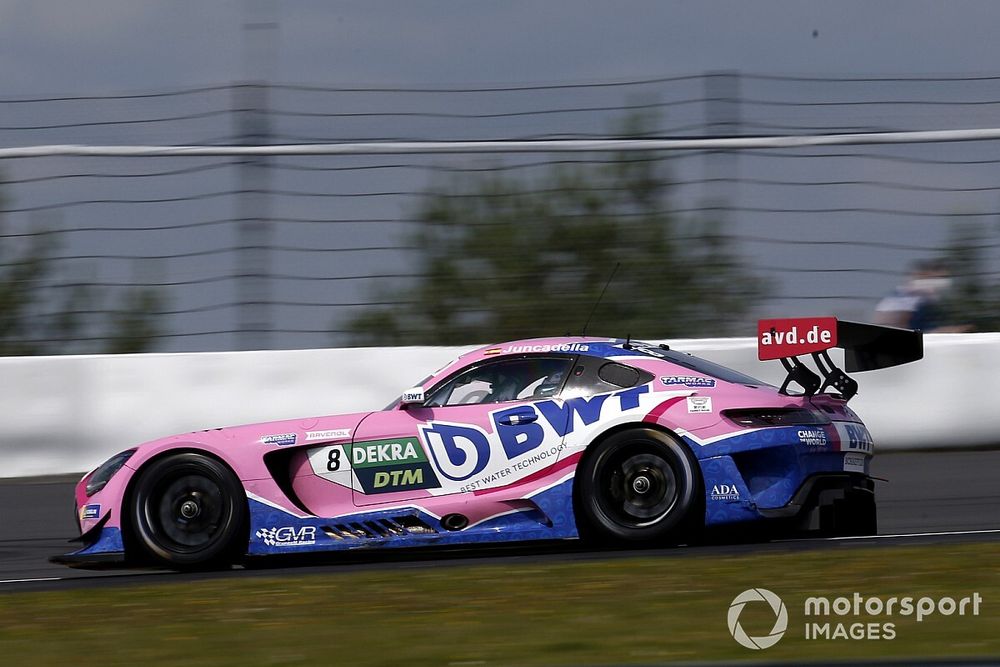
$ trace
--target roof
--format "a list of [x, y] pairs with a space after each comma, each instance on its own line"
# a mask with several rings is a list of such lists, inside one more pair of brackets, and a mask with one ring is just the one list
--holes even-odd
[[[560, 353], [579, 354], [607, 358], [630, 356], [648, 356], [635, 349], [628, 349], [624, 347], [628, 339], [575, 336], [558, 337], [523, 339], [485, 346], [464, 355], [461, 360], [465, 363], [482, 358], [531, 353]], [[635, 341], [630, 341], [633, 346], [656, 349], [656, 345]]]

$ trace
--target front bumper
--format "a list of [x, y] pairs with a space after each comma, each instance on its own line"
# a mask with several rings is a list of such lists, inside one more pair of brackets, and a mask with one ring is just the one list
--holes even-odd
[[106, 527], [106, 520], [70, 542], [83, 542], [83, 548], [71, 553], [50, 557], [49, 561], [56, 564], [85, 569], [99, 569], [125, 563], [125, 552], [120, 528], [114, 527]]

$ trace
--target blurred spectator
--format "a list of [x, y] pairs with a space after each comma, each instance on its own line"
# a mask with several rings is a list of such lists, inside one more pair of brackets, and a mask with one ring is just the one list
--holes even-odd
[[875, 321], [879, 324], [920, 330], [926, 333], [961, 332], [968, 331], [971, 327], [952, 321], [945, 302], [953, 282], [948, 270], [943, 262], [933, 259], [924, 259], [914, 264], [907, 282], [894, 290], [877, 304], [875, 311]]

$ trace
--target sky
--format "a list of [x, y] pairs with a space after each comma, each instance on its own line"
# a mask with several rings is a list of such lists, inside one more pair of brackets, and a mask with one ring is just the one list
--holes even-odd
[[[272, 14], [279, 24], [275, 76], [285, 82], [386, 84], [537, 83], [629, 78], [720, 69], [796, 73], [970, 73], [991, 71], [1000, 56], [1000, 46], [995, 33], [1000, 17], [1000, 5], [990, 1], [832, 1], [612, 1], [572, 0], [486, 2], [369, 0], [358, 2], [284, 0]], [[241, 42], [242, 24], [268, 16], [267, 3], [260, 0], [175, 1], [93, 0], [5, 0], [0, 5], [0, 77], [5, 95], [113, 92], [229, 82], [247, 76]]]
[[[346, 86], [446, 87], [610, 82], [724, 71], [815, 76], [996, 74], [1000, 60], [1000, 2], [746, 2], [539, 1], [479, 2], [244, 0], [138, 2], [134, 1], [4, 0], [0, 5], [0, 99], [175, 90], [261, 78], [274, 82]], [[997, 209], [994, 192], [948, 194], [859, 188], [847, 198], [838, 190], [783, 192], [742, 185], [736, 195], [744, 206], [805, 208], [816, 205], [949, 211]], [[740, 176], [822, 180], [834, 178], [986, 188], [997, 181], [996, 173], [897, 163], [765, 162], [742, 161]], [[821, 224], [852, 238], [865, 234], [880, 243], [903, 237], [930, 245], [942, 239], [941, 227], [926, 219], [880, 218], [877, 230], [863, 214], [816, 219], [816, 229], [805, 231], [803, 219], [747, 214], [734, 224], [745, 235], [822, 235]], [[173, 139], [148, 126], [72, 129], [36, 139], [48, 143], [186, 143], [228, 133], [226, 116], [184, 126], [189, 134]], [[989, 126], [995, 107], [987, 105], [947, 112], [888, 108], [856, 113], [849, 121], [863, 126], [920, 129]], [[19, 206], [130, 194], [152, 198], [177, 194], [160, 182], [132, 182], [125, 191], [107, 184], [68, 179], [55, 182], [47, 192], [17, 185], [8, 196]], [[330, 176], [287, 173], [276, 184], [289, 189], [379, 190], [423, 187], [422, 176], [378, 184], [368, 172]], [[883, 275], [843, 276], [843, 292], [885, 293], [913, 254], [827, 257], [827, 264], [889, 268]], [[347, 136], [395, 137], [404, 132], [427, 132], [435, 138], [475, 138], [485, 125], [444, 122], [359, 124], [342, 121]], [[53, 119], [43, 118], [49, 110], [35, 105], [0, 105], [1, 126], [59, 121], [69, 117], [92, 121], [95, 107], [53, 107]], [[229, 99], [208, 96], [164, 101], [157, 106], [109, 107], [117, 118], [196, 112], [230, 104]], [[232, 216], [231, 201], [215, 198], [180, 204], [169, 211], [148, 207], [144, 222], [173, 219], [208, 219]], [[405, 217], [408, 203], [366, 199], [336, 201], [338, 217]], [[179, 252], [237, 242], [215, 228], [157, 240], [149, 254], [161, 249]], [[332, 109], [398, 108], [403, 102], [390, 96], [328, 97], [321, 103]], [[86, 160], [58, 163], [39, 160], [16, 163], [4, 175], [25, 178], [81, 168]], [[741, 249], [757, 263], [806, 268], [813, 260], [750, 244]], [[913, 87], [864, 93], [903, 97], [990, 97], [990, 91], [942, 88], [926, 91]], [[86, 206], [62, 210], [63, 224], [73, 226], [122, 215], [121, 209]], [[501, 104], [555, 106], [582, 92], [527, 95]], [[310, 235], [304, 228], [278, 240], [289, 245], [331, 245], [329, 233]], [[187, 265], [143, 267], [145, 275], [195, 275], [200, 258]], [[287, 202], [286, 215], [314, 216], [327, 202]], [[941, 155], [981, 157], [992, 154], [992, 146], [940, 148]], [[184, 187], [223, 190], [233, 185], [221, 172]], [[95, 237], [91, 245], [129, 252], [130, 237]], [[294, 137], [323, 132], [304, 120], [288, 120], [284, 129]], [[408, 98], [405, 103], [440, 110], [453, 102], [445, 98]], [[358, 228], [346, 242], [374, 243], [382, 233]], [[205, 289], [203, 301], [176, 304], [197, 309], [228, 297]], [[269, 35], [270, 49], [247, 48], [246, 34]], [[783, 112], [783, 123], [807, 122], [818, 112]], [[837, 88], [820, 84], [806, 91], [812, 96], [837, 98]], [[807, 294], [820, 288], [791, 274], [792, 290]], [[0, 142], [35, 142], [34, 134], [0, 134]], [[362, 299], [364, 290], [342, 288], [336, 300]], [[531, 129], [509, 122], [493, 132], [530, 133]], [[208, 330], [225, 324], [199, 324], [194, 316], [180, 326]], [[746, 83], [748, 97], [778, 93]], [[329, 264], [324, 258], [295, 256], [287, 261]], [[702, 174], [702, 165], [677, 169], [678, 176]], [[671, 120], [683, 125], [685, 108], [671, 109]], [[770, 109], [745, 110], [767, 123]], [[135, 267], [84, 270], [125, 274]], [[330, 317], [320, 313], [309, 326], [325, 326]], [[317, 335], [303, 344], [325, 345], [330, 339]], [[233, 345], [231, 340], [212, 339], [212, 349]], [[367, 257], [342, 257], [336, 261], [370, 263]], [[299, 100], [290, 96], [275, 105], [294, 106]], [[176, 340], [167, 349], [190, 349]], [[303, 346], [300, 338], [277, 345]], [[703, 122], [701, 108], [687, 110]], [[288, 312], [284, 322], [299, 318], [296, 311]], [[13, 215], [13, 224], [34, 224]], [[275, 28], [245, 30], [245, 24]]]

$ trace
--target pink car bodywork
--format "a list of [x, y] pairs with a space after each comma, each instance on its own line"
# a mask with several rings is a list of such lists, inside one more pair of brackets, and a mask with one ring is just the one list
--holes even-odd
[[[75, 500], [85, 547], [72, 556], [123, 556], [129, 493], [137, 472], [154, 459], [182, 451], [202, 452], [221, 461], [238, 476], [251, 510], [247, 554], [256, 555], [357, 547], [577, 537], [578, 533], [573, 504], [573, 480], [582, 457], [593, 443], [622, 428], [646, 425], [681, 438], [700, 465], [706, 524], [740, 523], [786, 514], [807, 480], [814, 476], [851, 474], [867, 480], [872, 447], [867, 431], [845, 402], [830, 396], [788, 396], [763, 383], [732, 381], [674, 363], [655, 347], [606, 338], [560, 337], [490, 346], [468, 353], [431, 376], [421, 386], [427, 392], [464, 369], [497, 360], [551, 355], [623, 364], [648, 374], [645, 383], [589, 395], [563, 394], [495, 403], [430, 407], [396, 404], [388, 410], [270, 422], [175, 435], [140, 445], [102, 489], [87, 496], [88, 474], [77, 487]], [[825, 415], [826, 424], [808, 426], [748, 427], [725, 417], [728, 410], [801, 408]]]

